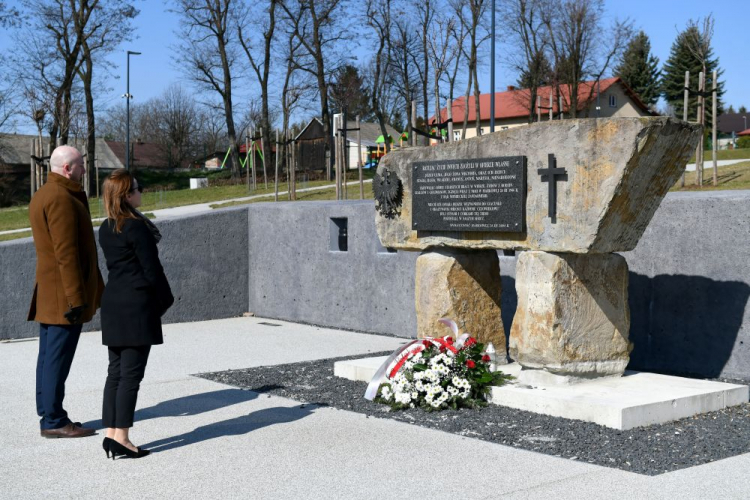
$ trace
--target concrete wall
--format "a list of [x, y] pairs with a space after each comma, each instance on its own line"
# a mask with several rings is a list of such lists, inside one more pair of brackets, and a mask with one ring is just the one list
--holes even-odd
[[[250, 248], [250, 271], [249, 310], [260, 316], [361, 331], [392, 334], [407, 337], [416, 335], [416, 316], [414, 308], [414, 281], [417, 252], [390, 252], [380, 246], [375, 227], [373, 201], [350, 201], [346, 202], [302, 202], [291, 204], [264, 203], [252, 206], [249, 217]], [[331, 250], [331, 218], [346, 218], [348, 226], [348, 248], [346, 252]]]
[[[163, 237], [159, 247], [160, 257], [175, 297], [175, 304], [163, 318], [165, 323], [205, 320], [238, 316], [247, 311], [248, 296], [247, 221], [247, 208], [223, 210], [195, 217], [156, 221]], [[35, 275], [36, 256], [31, 238], [0, 243], [0, 289], [2, 296], [0, 303], [0, 339], [38, 337], [38, 325], [26, 321]], [[101, 327], [98, 313], [84, 330], [97, 330]], [[99, 248], [99, 265], [106, 282], [107, 272], [102, 252]]]
[[[415, 251], [390, 253], [379, 245], [375, 230], [373, 201], [338, 202], [263, 203], [244, 208], [224, 210], [190, 218], [157, 221], [164, 237], [159, 250], [178, 302], [165, 317], [167, 323], [237, 316], [248, 310], [259, 316], [368, 332], [414, 337], [416, 329], [414, 294]], [[666, 197], [635, 251], [624, 254], [630, 267], [631, 340], [634, 344], [630, 368], [644, 370], [711, 377], [723, 376], [750, 379], [750, 191], [709, 193], [673, 193]], [[0, 339], [36, 336], [37, 326], [24, 322], [34, 278], [34, 254], [31, 239], [0, 244], [0, 289], [4, 297], [0, 304]], [[501, 254], [503, 322], [509, 332], [517, 301], [515, 293], [515, 258]], [[347, 252], [332, 250], [330, 245], [338, 243], [338, 230], [332, 232], [331, 218], [348, 219]], [[87, 327], [98, 329], [98, 318]]]
[[670, 193], [658, 210], [635, 250], [624, 254], [630, 267], [629, 299], [631, 310], [631, 339], [635, 344], [630, 366], [635, 369], [700, 375], [750, 378], [750, 251], [750, 191], [726, 191], [710, 193]]

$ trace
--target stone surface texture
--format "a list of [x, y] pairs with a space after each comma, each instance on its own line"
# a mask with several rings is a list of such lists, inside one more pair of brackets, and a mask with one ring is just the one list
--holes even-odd
[[589, 377], [622, 374], [628, 364], [631, 347], [628, 338], [630, 323], [628, 301], [628, 268], [624, 257], [615, 254], [596, 255], [557, 254], [530, 251], [522, 253], [518, 259], [516, 274], [516, 288], [518, 295], [518, 306], [510, 334], [510, 356], [525, 368], [542, 368], [553, 373]]
[[[517, 127], [462, 141], [448, 143], [429, 148], [419, 147], [399, 149], [385, 156], [377, 170], [382, 175], [384, 169], [394, 172], [403, 183], [403, 201], [398, 218], [387, 219], [376, 213], [378, 234], [384, 246], [417, 251], [432, 247], [536, 250], [575, 253], [606, 253], [633, 250], [662, 200], [682, 172], [700, 137], [700, 127], [676, 119], [660, 118], [619, 118], [560, 120]], [[472, 159], [518, 155], [527, 156], [526, 231], [522, 233], [412, 231], [412, 199], [411, 168], [412, 162], [468, 158]], [[547, 168], [549, 153], [556, 155], [557, 167], [567, 169], [567, 180], [557, 180], [557, 222], [553, 225], [548, 216], [548, 185], [537, 173], [538, 168]]]
[[442, 318], [451, 318], [457, 323], [460, 333], [469, 333], [483, 343], [491, 341], [494, 345], [501, 363], [505, 361], [503, 354], [506, 350], [506, 338], [501, 315], [501, 282], [498, 256], [495, 250], [461, 251], [448, 249], [440, 251], [426, 251], [418, 257], [416, 265], [416, 292], [417, 338], [444, 336], [451, 333], [449, 329], [438, 321]]

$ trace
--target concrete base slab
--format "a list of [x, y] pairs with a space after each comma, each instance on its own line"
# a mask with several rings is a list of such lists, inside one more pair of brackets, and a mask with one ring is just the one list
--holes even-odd
[[[501, 366], [502, 371], [521, 380], [501, 387], [492, 387], [490, 403], [547, 415], [586, 421], [621, 430], [668, 422], [748, 402], [750, 388], [747, 386], [640, 372], [626, 371], [622, 377], [606, 377], [565, 385], [528, 385], [522, 381], [531, 380], [521, 374], [521, 366], [516, 363]], [[381, 356], [337, 362], [334, 365], [334, 375], [351, 380], [369, 382], [387, 357]]]
[[668, 422], [748, 402], [748, 386], [693, 379], [649, 373], [626, 371], [622, 377], [607, 377], [570, 385], [532, 386], [517, 383], [492, 388], [491, 399], [492, 403], [542, 414], [586, 421], [621, 430]]

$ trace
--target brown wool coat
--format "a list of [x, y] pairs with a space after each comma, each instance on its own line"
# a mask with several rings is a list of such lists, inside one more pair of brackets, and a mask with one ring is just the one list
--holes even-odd
[[97, 249], [86, 195], [80, 184], [55, 173], [50, 173], [46, 184], [34, 194], [29, 207], [29, 215], [37, 257], [36, 282], [27, 320], [48, 324], [66, 325], [70, 323], [63, 315], [72, 307], [86, 305], [82, 318], [83, 323], [90, 321], [99, 307], [104, 285], [98, 266]]

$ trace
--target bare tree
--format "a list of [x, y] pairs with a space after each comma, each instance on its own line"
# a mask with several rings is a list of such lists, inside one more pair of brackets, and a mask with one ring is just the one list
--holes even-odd
[[[125, 0], [109, 0], [103, 3], [96, 0], [78, 0], [78, 7], [73, 16], [76, 37], [81, 40], [81, 50], [82, 62], [78, 67], [77, 72], [82, 82], [85, 100], [87, 128], [86, 139], [86, 154], [90, 161], [89, 165], [93, 165], [96, 148], [96, 134], [93, 84], [94, 74], [94, 63], [96, 56], [110, 54], [121, 42], [132, 39], [132, 20], [140, 13], [131, 3]], [[95, 181], [95, 168], [89, 168], [87, 174], [89, 178], [89, 185]]]
[[[249, 22], [250, 31], [259, 34], [262, 42], [254, 43], [253, 39], [243, 35], [243, 26], [241, 22], [238, 27], [238, 33], [240, 42], [256, 75], [261, 91], [261, 117], [259, 125], [263, 132], [264, 144], [271, 144], [271, 122], [269, 118], [269, 79], [271, 71], [272, 47], [276, 25], [276, 14], [277, 0], [269, 0], [267, 11], [267, 18], [259, 18], [254, 22]], [[262, 61], [258, 56], [253, 54], [254, 47], [262, 45], [263, 55]]]
[[[452, 68], [447, 74], [448, 84], [448, 94], [447, 115], [447, 119], [452, 122], [453, 118], [453, 106], [455, 87], [459, 72], [459, 68], [464, 54], [464, 42], [466, 38], [466, 32], [464, 24], [460, 22], [456, 22], [451, 32], [451, 36], [454, 53]], [[466, 113], [468, 109], [466, 101], [464, 104], [464, 108], [465, 121], [467, 120]], [[449, 125], [449, 132], [453, 130], [454, 125]], [[453, 140], [452, 136], [449, 140]]]
[[439, 123], [441, 119], [440, 113], [441, 105], [440, 84], [441, 80], [447, 72], [453, 60], [456, 56], [458, 45], [454, 43], [455, 41], [454, 31], [456, 22], [453, 18], [438, 14], [433, 22], [431, 32], [428, 38], [428, 53], [431, 65], [433, 69], [433, 81], [435, 116], [435, 123]]
[[384, 140], [386, 152], [390, 151], [390, 144], [385, 124], [383, 99], [389, 80], [390, 63], [391, 15], [391, 0], [368, 0], [366, 9], [367, 23], [373, 29], [376, 42], [376, 49], [371, 66], [373, 71], [369, 86], [371, 103], [371, 107], [379, 124]]
[[179, 84], [172, 84], [151, 104], [155, 120], [156, 138], [162, 150], [167, 157], [171, 168], [182, 167], [186, 160], [191, 159], [194, 155], [198, 134], [198, 128], [200, 124], [195, 118], [200, 114], [192, 97]]
[[17, 9], [11, 7], [9, 8], [6, 2], [0, 0], [0, 27], [7, 27], [15, 25], [18, 22], [20, 13]]
[[509, 59], [511, 65], [520, 75], [519, 82], [524, 82], [521, 86], [525, 91], [518, 94], [523, 101], [523, 105], [529, 110], [529, 122], [533, 121], [539, 87], [549, 84], [550, 70], [546, 55], [549, 45], [549, 33], [543, 21], [541, 11], [544, 7], [543, 0], [511, 0], [501, 4], [500, 18], [504, 28], [510, 35], [510, 39], [513, 49]]
[[[569, 114], [575, 119], [581, 106], [579, 95], [580, 83], [587, 78], [600, 79], [625, 48], [632, 34], [632, 24], [628, 21], [615, 21], [612, 27], [604, 27], [604, 0], [547, 0], [542, 11], [543, 21], [548, 30], [550, 46], [554, 57], [556, 85], [565, 84], [570, 86], [569, 101]], [[589, 102], [597, 90], [593, 85], [584, 101]]]
[[[690, 20], [685, 31], [686, 35], [686, 47], [692, 54], [696, 60], [700, 62], [703, 75], [704, 89], [709, 87], [709, 83], [712, 77], [708, 75], [708, 65], [712, 54], [711, 43], [714, 32], [714, 20], [711, 14], [701, 20]], [[696, 182], [700, 187], [703, 183], [703, 158], [704, 142], [702, 139], [696, 150]], [[706, 100], [704, 97], [699, 97], [699, 110], [698, 123], [706, 125], [706, 108], [705, 104]], [[716, 179], [716, 170], [714, 173], [714, 179]], [[717, 117], [711, 116], [712, 121]]]
[[481, 134], [480, 95], [478, 80], [479, 51], [482, 43], [488, 39], [488, 34], [480, 32], [488, 10], [488, 0], [451, 0], [451, 6], [458, 20], [463, 26], [467, 36], [468, 47], [464, 44], [464, 55], [467, 59], [469, 76], [465, 95], [466, 109], [464, 115], [462, 138], [465, 138], [468, 121], [469, 99], [472, 83], [474, 87], [474, 106], [476, 118], [475, 126], [477, 136]]
[[[426, 123], [429, 115], [429, 66], [428, 43], [428, 37], [435, 13], [435, 4], [436, 0], [424, 0], [416, 4], [418, 16], [418, 28], [421, 35], [419, 49], [413, 52], [415, 66], [418, 72], [422, 93], [421, 97], [423, 108], [423, 116]], [[423, 144], [427, 144], [426, 137]]]
[[[52, 112], [52, 124], [50, 130], [50, 147], [54, 147], [58, 135], [62, 144], [67, 144], [69, 135], [70, 115], [73, 85], [80, 62], [83, 39], [76, 34], [76, 16], [80, 16], [80, 23], [87, 25], [92, 11], [85, 11], [73, 0], [22, 0], [25, 15], [30, 19], [31, 29], [24, 32], [21, 36], [30, 40], [21, 46], [31, 50], [24, 54], [27, 61], [41, 72], [41, 77], [54, 93], [54, 102]], [[37, 52], [43, 46], [50, 48]], [[39, 60], [46, 57], [44, 61]]]
[[181, 30], [184, 40], [179, 47], [179, 60], [188, 62], [180, 66], [186, 69], [188, 76], [204, 88], [217, 93], [221, 98], [232, 165], [232, 178], [240, 178], [240, 167], [237, 137], [234, 122], [232, 74], [237, 55], [230, 20], [237, 16], [236, 9], [244, 7], [236, 0], [172, 0], [175, 7], [175, 11], [180, 17]]
[[415, 49], [418, 39], [415, 29], [409, 17], [402, 13], [393, 19], [393, 36], [391, 44], [391, 63], [393, 78], [393, 87], [406, 109], [406, 122], [411, 136], [412, 112], [411, 102], [415, 100], [418, 89], [419, 80], [414, 61], [415, 57]]
[[[280, 0], [279, 4], [286, 14], [286, 19], [299, 43], [299, 55], [294, 63], [295, 69], [307, 72], [317, 82], [317, 90], [320, 101], [320, 111], [326, 137], [329, 145], [329, 150], [333, 148], [328, 84], [330, 73], [341, 65], [337, 58], [336, 44], [344, 39], [346, 34], [339, 17], [343, 11], [345, 0]], [[334, 156], [330, 154], [330, 163], [328, 169], [332, 167]]]

